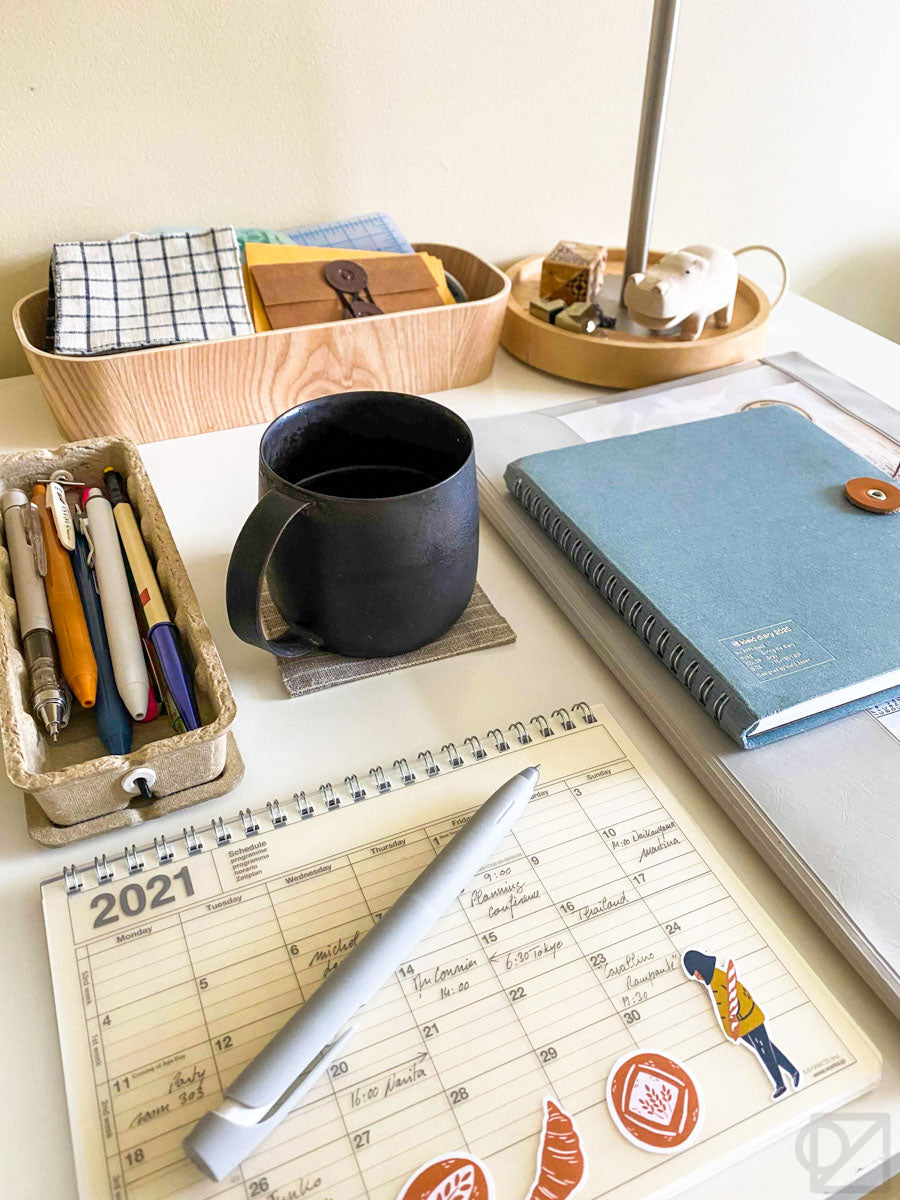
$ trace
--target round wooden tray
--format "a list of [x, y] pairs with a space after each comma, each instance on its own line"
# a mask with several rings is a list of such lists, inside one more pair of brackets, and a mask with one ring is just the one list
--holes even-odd
[[[744, 276], [739, 276], [732, 323], [725, 329], [717, 329], [710, 321], [696, 341], [682, 341], [670, 335], [639, 335], [615, 329], [588, 335], [563, 330], [528, 314], [529, 301], [538, 295], [543, 254], [522, 259], [507, 271], [512, 283], [500, 343], [512, 354], [532, 366], [572, 380], [617, 388], [641, 387], [756, 358], [763, 352], [771, 303], [760, 287]], [[617, 295], [623, 266], [624, 249], [610, 249], [604, 292]], [[661, 252], [650, 252], [650, 263], [662, 257]]]

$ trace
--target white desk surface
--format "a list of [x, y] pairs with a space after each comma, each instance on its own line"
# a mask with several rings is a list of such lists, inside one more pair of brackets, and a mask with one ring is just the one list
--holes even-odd
[[[490, 527], [483, 522], [479, 580], [519, 635], [515, 645], [426, 665], [296, 700], [286, 699], [274, 660], [240, 642], [228, 627], [224, 604], [224, 572], [235, 536], [256, 499], [256, 458], [261, 426], [148, 445], [142, 453], [231, 680], [239, 711], [233, 728], [246, 764], [246, 776], [235, 793], [147, 826], [140, 841], [160, 833], [179, 835], [185, 819], [199, 827], [216, 815], [290, 796], [294, 791], [422, 749], [583, 698], [606, 702], [752, 890], [879, 1048], [885, 1061], [880, 1087], [849, 1107], [859, 1113], [890, 1113], [891, 1155], [900, 1152], [900, 1026], [865, 986], [726, 818], [653, 726]], [[38, 883], [70, 863], [121, 850], [125, 836], [116, 833], [62, 850], [41, 849], [26, 834], [21, 797], [4, 776], [0, 780], [0, 800], [5, 814], [0, 852], [0, 916], [5, 984], [0, 990], [0, 1077], [4, 1093], [0, 1133], [0, 1178], [3, 1196], [63, 1200], [77, 1196]], [[900, 408], [900, 347], [791, 293], [772, 318], [769, 353], [795, 349]], [[520, 364], [501, 350], [492, 376], [479, 385], [435, 396], [467, 418], [523, 411], [593, 394], [598, 390], [554, 379]], [[814, 1194], [791, 1135], [691, 1192], [695, 1200], [806, 1197]], [[32, 376], [0, 381], [0, 450], [57, 445], [63, 440]]]

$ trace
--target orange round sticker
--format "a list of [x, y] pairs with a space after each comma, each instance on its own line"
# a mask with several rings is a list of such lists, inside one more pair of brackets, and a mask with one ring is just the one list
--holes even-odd
[[405, 1183], [398, 1196], [398, 1200], [494, 1200], [493, 1180], [484, 1164], [479, 1159], [466, 1155], [447, 1155], [429, 1160]]
[[642, 1049], [625, 1055], [616, 1062], [607, 1080], [607, 1100], [610, 1114], [621, 1133], [631, 1142], [641, 1148], [656, 1153], [668, 1153], [684, 1148], [700, 1130], [703, 1118], [702, 1096], [695, 1081], [681, 1062], [660, 1052]]

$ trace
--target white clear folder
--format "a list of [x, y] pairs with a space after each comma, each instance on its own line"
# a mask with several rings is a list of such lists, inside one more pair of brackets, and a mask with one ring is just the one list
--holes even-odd
[[[892, 1010], [900, 1015], [900, 889], [897, 885], [897, 847], [900, 842], [900, 717], [895, 704], [867, 711], [758, 749], [741, 750], [723, 733], [653, 654], [507, 492], [502, 475], [509, 462], [526, 454], [734, 412], [761, 403], [786, 404], [798, 409], [890, 476], [900, 465], [900, 413], [795, 352], [659, 386], [591, 399], [537, 412], [473, 421], [482, 511], [632, 695], [763, 857]], [[898, 617], [900, 621], [900, 569], [898, 565]]]

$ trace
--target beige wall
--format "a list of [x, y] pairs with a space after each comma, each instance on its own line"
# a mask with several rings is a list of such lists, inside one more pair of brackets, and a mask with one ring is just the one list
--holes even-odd
[[[26, 370], [7, 315], [15, 298], [42, 285], [54, 239], [106, 237], [159, 225], [221, 223], [277, 226], [382, 207], [393, 213], [410, 236], [457, 242], [501, 262], [545, 248], [560, 236], [623, 243], [651, 5], [650, 0], [161, 0], [0, 0], [2, 74], [0, 279], [0, 376]], [[731, 245], [771, 241], [790, 259], [799, 291], [891, 337], [900, 337], [899, 4], [887, 0], [684, 0], [653, 242], [664, 248], [701, 240]]]

